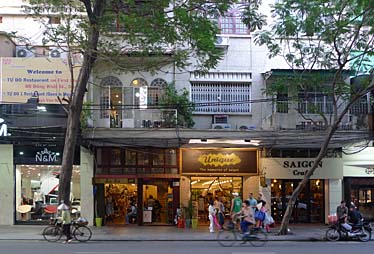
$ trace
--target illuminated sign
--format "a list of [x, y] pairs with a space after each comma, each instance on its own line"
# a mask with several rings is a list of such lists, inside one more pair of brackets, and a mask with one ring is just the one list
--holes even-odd
[[60, 154], [55, 152], [53, 152], [49, 150], [46, 148], [44, 148], [44, 150], [37, 152], [35, 156], [35, 161], [38, 162], [57, 162], [57, 156], [61, 155]]
[[8, 136], [7, 127], [8, 126], [4, 123], [4, 119], [0, 118], [0, 136]]
[[198, 173], [209, 174], [219, 173], [224, 174], [258, 174], [258, 169], [257, 171], [258, 166], [257, 151], [255, 150], [237, 149], [182, 149], [182, 174], [194, 174]]

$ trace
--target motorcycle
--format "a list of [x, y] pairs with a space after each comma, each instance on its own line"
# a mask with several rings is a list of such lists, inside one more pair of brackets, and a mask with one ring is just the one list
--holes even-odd
[[326, 232], [326, 239], [329, 241], [337, 241], [341, 239], [348, 240], [353, 239], [357, 239], [363, 242], [368, 242], [371, 238], [372, 230], [371, 226], [369, 222], [363, 222], [359, 224], [350, 224], [352, 227], [351, 231], [350, 231], [343, 227], [342, 223], [337, 223], [329, 226], [329, 228]]

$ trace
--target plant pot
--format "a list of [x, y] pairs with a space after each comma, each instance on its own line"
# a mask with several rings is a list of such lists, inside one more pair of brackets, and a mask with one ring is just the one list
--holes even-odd
[[197, 228], [198, 224], [198, 219], [195, 218], [191, 220], [192, 224], [192, 228], [195, 229]]
[[95, 221], [96, 227], [101, 227], [102, 225], [102, 218], [95, 218]]

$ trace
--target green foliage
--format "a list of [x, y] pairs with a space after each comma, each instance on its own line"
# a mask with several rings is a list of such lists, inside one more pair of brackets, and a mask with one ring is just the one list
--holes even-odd
[[177, 122], [177, 125], [181, 127], [191, 128], [195, 125], [192, 116], [192, 114], [195, 108], [193, 103], [189, 99], [189, 93], [187, 89], [182, 89], [179, 94], [173, 84], [166, 87], [165, 95], [161, 99], [160, 104], [163, 108], [170, 109], [176, 109], [177, 113], [177, 119], [175, 119], [175, 114], [169, 114], [169, 117], [167, 119], [171, 126], [175, 124], [171, 124]]
[[82, 111], [80, 117], [80, 123], [81, 129], [85, 129], [88, 128], [88, 120], [91, 119], [92, 119], [92, 113], [91, 108], [92, 104], [88, 101], [83, 103]]
[[[373, 1], [367, 0], [358, 1], [354, 0], [333, 1], [327, 0], [313, 0], [309, 1], [299, 0], [277, 1], [271, 8], [272, 22], [267, 29], [257, 32], [255, 36], [255, 42], [268, 48], [270, 57], [280, 57], [284, 59], [284, 65], [288, 65], [292, 72], [284, 77], [272, 76], [272, 80], [268, 82], [265, 93], [272, 95], [279, 93], [288, 94], [290, 100], [300, 102], [300, 99], [305, 100], [305, 96], [295, 96], [301, 93], [316, 90], [333, 99], [336, 104], [341, 99], [347, 102], [357, 99], [368, 91], [374, 82], [361, 82], [359, 89], [355, 89], [353, 94], [350, 82], [342, 82], [350, 76], [358, 76], [363, 73], [370, 74], [374, 69], [374, 62], [372, 57], [374, 53], [374, 14]], [[248, 13], [248, 20], [264, 19], [259, 13]]]
[[[212, 1], [193, 0], [187, 1], [153, 0], [138, 1], [134, 0], [100, 0], [105, 2], [105, 8], [103, 16], [95, 19], [95, 11], [93, 7], [98, 0], [87, 0], [83, 1], [71, 0], [60, 1], [52, 0], [30, 0], [30, 6], [25, 7], [25, 11], [42, 22], [46, 28], [44, 42], [59, 45], [70, 45], [83, 52], [88, 48], [90, 41], [90, 27], [93, 21], [100, 31], [101, 35], [96, 53], [101, 60], [118, 62], [117, 67], [124, 71], [132, 71], [137, 70], [154, 71], [160, 68], [160, 65], [171, 63], [175, 64], [177, 68], [183, 69], [189, 66], [194, 69], [207, 70], [214, 67], [223, 56], [223, 51], [214, 45], [216, 35], [218, 31], [217, 25], [211, 18], [216, 17], [218, 13], [224, 13], [234, 1], [230, 0]], [[151, 58], [164, 57], [161, 62], [148, 60], [146, 65], [142, 62], [136, 67], [128, 69], [129, 65], [119, 62], [124, 55], [129, 55], [139, 58]], [[45, 19], [45, 15], [61, 17], [62, 22], [58, 25], [49, 24]], [[193, 62], [189, 60], [192, 56], [197, 59]], [[170, 57], [165, 58], [165, 54]]]

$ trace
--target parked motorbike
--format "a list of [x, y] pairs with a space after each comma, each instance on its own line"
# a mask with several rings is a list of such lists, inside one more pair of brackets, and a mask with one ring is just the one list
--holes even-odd
[[344, 228], [342, 224], [338, 222], [338, 223], [329, 226], [329, 228], [326, 232], [326, 239], [330, 241], [337, 241], [341, 239], [346, 240], [357, 239], [363, 242], [368, 242], [371, 238], [372, 230], [371, 226], [369, 222], [363, 222], [360, 224], [351, 224], [353, 230], [349, 231], [345, 228]]

